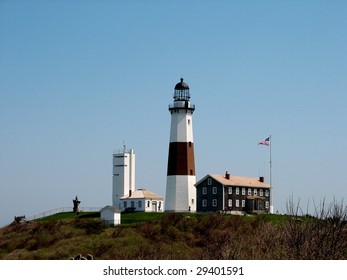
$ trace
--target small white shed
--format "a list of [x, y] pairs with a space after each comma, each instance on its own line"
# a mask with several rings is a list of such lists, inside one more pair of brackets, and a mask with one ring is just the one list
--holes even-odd
[[109, 205], [107, 205], [100, 210], [100, 214], [101, 220], [111, 225], [116, 225], [121, 224], [121, 214], [119, 210], [119, 209]]

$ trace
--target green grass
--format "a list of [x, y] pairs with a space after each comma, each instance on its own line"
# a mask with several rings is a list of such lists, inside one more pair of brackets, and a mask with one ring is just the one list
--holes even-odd
[[163, 218], [166, 213], [161, 213], [155, 212], [151, 213], [139, 212], [135, 212], [133, 213], [122, 213], [121, 216], [121, 223], [124, 224], [130, 224], [143, 222], [151, 220], [159, 220]]
[[36, 219], [36, 221], [43, 222], [54, 221], [70, 219], [83, 218], [96, 218], [100, 217], [100, 213], [98, 212], [81, 212], [78, 216], [76, 213], [70, 212], [61, 212], [63, 213], [59, 213], [48, 216], [42, 218]]
[[[170, 215], [170, 213], [151, 212], [145, 213], [147, 212], [135, 212], [131, 213], [121, 213], [121, 220], [122, 224], [133, 224], [140, 223], [148, 221], [156, 221], [160, 220], [167, 215]], [[68, 212], [62, 212], [49, 216], [38, 219], [35, 221], [42, 222], [52, 221], [67, 220], [79, 219], [86, 218], [100, 218], [100, 212], [81, 212], [78, 216], [76, 213]], [[181, 215], [189, 216], [197, 214], [187, 213], [182, 213]]]
[[[56, 221], [63, 220], [68, 220], [88, 218], [99, 218], [101, 213], [97, 212], [81, 212], [78, 216], [76, 213], [68, 212], [61, 212], [63, 213], [58, 213], [53, 215], [37, 219], [36, 220], [36, 221], [41, 222]], [[143, 222], [151, 220], [159, 220], [164, 217], [165, 213], [152, 213], [136, 212], [134, 213], [122, 213], [121, 216], [122, 224], [130, 224]]]
[[[121, 220], [122, 224], [133, 224], [140, 223], [148, 221], [157, 221], [162, 219], [168, 215], [172, 215], [172, 213], [148, 212], [149, 213], [143, 212], [135, 212], [131, 213], [121, 213]], [[76, 213], [68, 212], [62, 212], [49, 216], [38, 219], [35, 221], [44, 222], [50, 221], [69, 220], [87, 218], [100, 218], [100, 212], [81, 212], [78, 216]], [[261, 219], [265, 221], [276, 222], [282, 221], [289, 218], [284, 215], [269, 214], [265, 215], [259, 215], [245, 216], [244, 218], [251, 221], [257, 219], [257, 220]], [[175, 213], [178, 215], [188, 216], [192, 218], [203, 215], [210, 215], [205, 213], [204, 214], [192, 213]], [[226, 214], [224, 215], [227, 219], [231, 215]]]

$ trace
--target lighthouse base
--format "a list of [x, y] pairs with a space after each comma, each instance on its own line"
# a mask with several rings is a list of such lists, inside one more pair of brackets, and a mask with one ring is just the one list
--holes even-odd
[[195, 186], [196, 180], [196, 176], [182, 175], [172, 175], [167, 177], [166, 195], [165, 202], [165, 212], [196, 212], [196, 190]]

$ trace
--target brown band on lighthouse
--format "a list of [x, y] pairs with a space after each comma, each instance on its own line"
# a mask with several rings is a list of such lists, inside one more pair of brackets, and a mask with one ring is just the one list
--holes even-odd
[[191, 142], [188, 143], [184, 142], [171, 142], [169, 148], [168, 165], [167, 176], [174, 175], [196, 175], [195, 172], [194, 149], [194, 144]]

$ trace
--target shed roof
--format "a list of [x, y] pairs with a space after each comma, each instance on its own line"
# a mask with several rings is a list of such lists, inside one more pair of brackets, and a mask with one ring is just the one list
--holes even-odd
[[102, 212], [108, 209], [114, 212], [115, 213], [117, 213], [121, 211], [117, 208], [113, 206], [109, 205], [108, 205], [104, 207], [99, 211]]
[[216, 174], [209, 174], [195, 184], [195, 186], [199, 185], [200, 183], [210, 177], [214, 179], [223, 185], [228, 186], [252, 187], [263, 188], [271, 188], [271, 186], [270, 185], [260, 181], [259, 178], [250, 177], [232, 176], [230, 175], [229, 179], [227, 179], [224, 175]]

